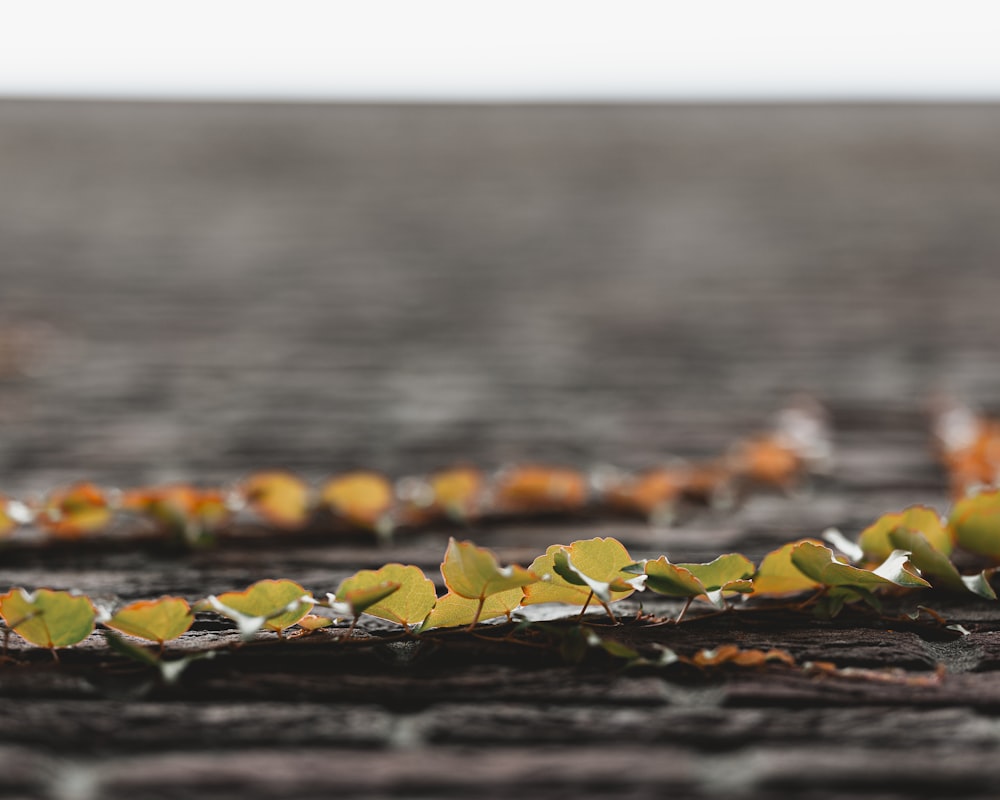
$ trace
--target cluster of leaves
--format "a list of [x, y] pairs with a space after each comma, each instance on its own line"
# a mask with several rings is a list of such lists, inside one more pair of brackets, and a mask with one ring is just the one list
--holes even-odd
[[352, 621], [344, 636], [349, 638], [363, 613], [389, 621], [415, 637], [435, 628], [468, 627], [499, 616], [510, 620], [518, 610], [539, 603], [563, 604], [581, 616], [590, 604], [599, 604], [613, 620], [613, 604], [643, 590], [684, 601], [684, 612], [695, 599], [724, 610], [737, 595], [751, 598], [802, 595], [821, 613], [834, 615], [847, 603], [863, 602], [879, 608], [878, 594], [935, 587], [997, 599], [989, 580], [993, 569], [970, 575], [961, 574], [950, 557], [955, 546], [1000, 561], [1000, 489], [969, 496], [955, 505], [947, 522], [929, 507], [916, 506], [880, 517], [853, 542], [832, 531], [825, 536], [843, 555], [815, 538], [790, 542], [767, 554], [758, 565], [736, 552], [723, 555], [708, 563], [671, 563], [666, 556], [636, 561], [616, 538], [596, 538], [550, 547], [527, 567], [501, 565], [491, 551], [451, 538], [440, 569], [448, 593], [438, 598], [433, 582], [416, 566], [392, 563], [375, 570], [362, 570], [342, 581], [335, 591], [318, 598], [292, 580], [263, 580], [242, 591], [207, 597], [191, 606], [184, 598], [170, 597], [135, 602], [115, 610], [100, 608], [86, 596], [66, 591], [12, 589], [0, 597], [0, 612], [7, 629], [35, 645], [53, 650], [78, 644], [93, 632], [96, 625], [163, 646], [188, 631], [197, 611], [212, 612], [232, 620], [245, 638], [265, 629], [281, 635], [294, 625], [307, 632], [332, 625], [340, 618]]
[[1000, 420], [991, 419], [976, 412], [966, 406], [952, 402], [944, 402], [937, 410], [933, 425], [940, 459], [947, 471], [953, 496], [961, 498], [983, 487], [996, 486], [1000, 481]]
[[143, 487], [124, 491], [110, 490], [87, 482], [59, 488], [38, 499], [21, 500], [0, 496], [0, 541], [24, 527], [41, 531], [47, 539], [78, 540], [103, 532], [118, 519], [129, 518], [186, 543], [197, 543], [235, 530], [235, 523], [245, 519], [281, 532], [301, 530], [326, 521], [388, 537], [396, 528], [409, 528], [450, 521], [464, 524], [482, 518], [508, 515], [577, 513], [591, 511], [637, 515], [656, 520], [669, 518], [680, 501], [712, 502], [732, 494], [736, 487], [759, 485], [788, 488], [816, 461], [808, 442], [779, 429], [775, 432], [739, 441], [723, 457], [700, 463], [680, 463], [638, 473], [604, 467], [591, 473], [569, 468], [534, 465], [508, 467], [492, 473], [472, 467], [458, 467], [393, 482], [380, 472], [360, 471], [337, 475], [316, 488], [294, 474], [282, 471], [258, 472], [228, 488], [200, 488], [189, 485]]

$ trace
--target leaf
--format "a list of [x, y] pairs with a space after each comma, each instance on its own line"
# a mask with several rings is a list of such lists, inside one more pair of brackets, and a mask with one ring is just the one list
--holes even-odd
[[441, 573], [446, 585], [451, 592], [470, 599], [483, 600], [491, 595], [531, 584], [539, 580], [538, 576], [533, 572], [516, 565], [501, 568], [495, 555], [489, 550], [475, 546], [472, 542], [459, 542], [452, 537], [449, 541], [444, 560], [441, 566]]
[[671, 564], [665, 556], [645, 563], [646, 587], [659, 594], [675, 597], [705, 597], [717, 607], [725, 607], [724, 595], [728, 592], [750, 592], [753, 588], [752, 582], [748, 580], [755, 572], [755, 565], [741, 554], [727, 554], [717, 558], [712, 562], [700, 564]]
[[791, 554], [792, 563], [806, 576], [826, 586], [857, 588], [868, 590], [888, 586], [921, 587], [925, 588], [931, 586], [928, 582], [906, 569], [909, 553], [902, 551], [894, 551], [884, 563], [874, 570], [866, 570], [839, 562], [830, 548], [805, 541], [795, 545]]
[[72, 646], [86, 638], [94, 629], [96, 610], [87, 597], [64, 591], [39, 589], [32, 594], [21, 588], [15, 588], [0, 597], [0, 613], [8, 627], [32, 644], [50, 649]]
[[8, 507], [9, 499], [3, 495], [0, 495], [0, 540], [8, 535], [16, 529], [18, 523], [10, 513]]
[[593, 588], [581, 577], [579, 583], [568, 580], [557, 572], [555, 561], [560, 551], [565, 551], [575, 571], [580, 575], [585, 575], [593, 582], [607, 585], [609, 599], [603, 602], [612, 602], [626, 598], [635, 591], [635, 586], [627, 582], [635, 576], [623, 573], [623, 569], [634, 561], [622, 543], [612, 537], [576, 541], [567, 547], [559, 545], [550, 546], [545, 554], [535, 559], [529, 569], [542, 579], [525, 587], [523, 605], [552, 602], [580, 605], [586, 604]]
[[573, 469], [539, 466], [522, 466], [508, 469], [498, 477], [494, 490], [493, 507], [503, 513], [521, 514], [577, 511], [586, 506], [589, 495], [588, 482], [585, 475]]
[[742, 649], [735, 645], [724, 645], [713, 649], [704, 649], [698, 652], [690, 659], [691, 663], [698, 667], [717, 666], [728, 663], [743, 667], [758, 667], [770, 662], [776, 662], [795, 667], [796, 663], [791, 654], [784, 650], [778, 649], [763, 650], [759, 649]]
[[1000, 560], [1000, 490], [989, 490], [960, 499], [953, 507], [948, 524], [955, 537], [958, 544], [966, 550]]
[[232, 515], [232, 510], [227, 502], [226, 494], [221, 489], [200, 489], [187, 485], [179, 484], [130, 490], [123, 494], [121, 504], [122, 508], [150, 517], [195, 541], [203, 534], [217, 530], [227, 523]]
[[190, 607], [187, 601], [178, 597], [163, 596], [156, 600], [135, 602], [122, 608], [103, 624], [120, 632], [162, 644], [166, 641], [178, 638], [190, 628], [194, 618]]
[[932, 576], [940, 585], [956, 591], [968, 591], [988, 599], [998, 599], [989, 582], [989, 571], [983, 571], [977, 575], [963, 576], [946, 556], [932, 545], [921, 532], [904, 528], [897, 528], [890, 533], [889, 538], [895, 548], [911, 552], [910, 560], [922, 573]]
[[630, 592], [636, 588], [624, 578], [621, 574], [611, 581], [602, 581], [589, 575], [573, 563], [569, 549], [564, 547], [557, 550], [553, 556], [553, 568], [556, 574], [564, 580], [571, 584], [586, 587], [603, 603], [608, 603], [612, 601], [611, 591], [624, 592]]
[[433, 506], [454, 520], [463, 521], [473, 518], [478, 515], [485, 486], [485, 477], [481, 471], [473, 468], [456, 468], [433, 474], [430, 478], [430, 484], [433, 494]]
[[[436, 603], [436, 594], [433, 582], [427, 579], [420, 567], [389, 563], [376, 570], [362, 570], [341, 582], [336, 591], [336, 600], [349, 602], [354, 609], [356, 616], [362, 612], [408, 627], [423, 621]], [[364, 604], [357, 603], [361, 597], [360, 593], [367, 593]]]
[[784, 595], [797, 594], [808, 591], [815, 591], [821, 587], [820, 583], [805, 575], [792, 563], [792, 552], [798, 546], [804, 543], [820, 545], [819, 541], [812, 539], [805, 539], [786, 544], [767, 554], [761, 563], [753, 579], [753, 592], [754, 596], [769, 595]]
[[478, 599], [472, 599], [450, 592], [438, 599], [434, 607], [420, 628], [421, 631], [433, 628], [467, 626], [476, 621], [484, 621], [503, 616], [508, 616], [520, 606], [523, 593], [522, 588], [518, 587], [490, 595], [486, 598], [480, 612]]
[[899, 512], [882, 515], [860, 534], [858, 542], [863, 551], [866, 561], [880, 562], [887, 558], [894, 548], [889, 540], [892, 532], [901, 528], [919, 531], [933, 547], [946, 556], [950, 554], [953, 548], [952, 536], [945, 527], [937, 511], [927, 506], [916, 505]]
[[296, 623], [304, 630], [310, 632], [331, 626], [335, 621], [331, 618], [313, 614], [306, 614]]
[[741, 441], [733, 449], [728, 459], [728, 463], [733, 473], [761, 485], [787, 488], [792, 485], [802, 468], [802, 460], [796, 451], [788, 445], [784, 437], [773, 435], [766, 435]]
[[391, 514], [394, 498], [392, 487], [388, 480], [378, 473], [359, 471], [338, 476], [328, 481], [321, 489], [321, 498], [333, 514], [356, 527], [376, 532], [391, 531], [393, 525]]
[[72, 486], [52, 492], [46, 499], [42, 513], [38, 515], [38, 522], [57, 538], [74, 539], [106, 528], [113, 515], [104, 491], [93, 483], [79, 483]]
[[241, 489], [248, 505], [255, 513], [269, 524], [281, 529], [292, 530], [304, 527], [309, 520], [311, 513], [308, 485], [300, 478], [290, 473], [281, 471], [259, 472], [250, 476], [243, 482]]
[[[313, 608], [313, 601], [303, 599], [308, 595], [300, 585], [290, 580], [262, 580], [239, 592], [228, 592], [208, 600], [211, 608], [237, 622], [242, 632], [247, 635], [263, 627], [273, 631], [279, 632], [295, 624]], [[230, 616], [231, 611], [237, 612], [238, 617]], [[247, 631], [255, 622], [257, 626]]]
[[683, 488], [683, 474], [676, 469], [662, 468], [646, 472], [640, 475], [628, 478], [609, 487], [603, 493], [604, 502], [613, 508], [628, 513], [633, 513], [648, 517], [655, 517], [674, 504], [680, 496]]

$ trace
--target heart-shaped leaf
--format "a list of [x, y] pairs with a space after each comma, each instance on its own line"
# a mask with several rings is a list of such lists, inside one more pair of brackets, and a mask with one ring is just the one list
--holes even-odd
[[[336, 597], [338, 601], [351, 603], [356, 615], [362, 612], [408, 627], [423, 621], [436, 603], [436, 594], [433, 582], [428, 579], [419, 567], [390, 563], [376, 570], [363, 570], [344, 580], [336, 590]], [[366, 599], [371, 598], [371, 602], [359, 607], [357, 603], [361, 593], [368, 593]], [[393, 586], [397, 587], [385, 593], [385, 589]], [[381, 598], [375, 595], [382, 591]]]
[[239, 592], [229, 592], [208, 599], [209, 607], [235, 621], [244, 635], [250, 635], [262, 627], [279, 632], [295, 624], [313, 608], [313, 602], [307, 599], [307, 592], [298, 584], [290, 580], [262, 580]]
[[883, 515], [861, 533], [858, 542], [864, 553], [865, 559], [872, 562], [880, 562], [887, 558], [894, 549], [891, 542], [891, 535], [895, 530], [902, 529], [919, 531], [931, 545], [945, 556], [949, 555], [953, 548], [952, 536], [945, 527], [938, 512], [928, 506], [916, 505], [899, 512]]
[[539, 579], [533, 572], [516, 565], [501, 568], [495, 555], [489, 550], [475, 546], [472, 542], [460, 542], [451, 537], [441, 568], [441, 573], [445, 583], [451, 592], [470, 599], [482, 600], [494, 594], [534, 583]]
[[442, 513], [458, 521], [466, 521], [478, 515], [485, 486], [485, 477], [481, 471], [473, 468], [455, 468], [436, 473], [429, 478], [430, 485], [433, 495], [433, 507]]
[[394, 502], [394, 493], [391, 485], [386, 478], [378, 473], [359, 471], [338, 476], [328, 481], [321, 489], [322, 500], [334, 515], [359, 528], [379, 533], [390, 533], [393, 526], [391, 513]]
[[178, 597], [163, 596], [156, 600], [134, 602], [121, 609], [103, 624], [120, 632], [162, 644], [166, 641], [178, 638], [190, 628], [194, 618], [190, 607], [187, 601]]
[[52, 492], [46, 499], [42, 513], [38, 517], [38, 522], [56, 537], [64, 539], [75, 539], [106, 528], [112, 518], [112, 510], [109, 505], [107, 497], [101, 488], [91, 483], [81, 483]]
[[335, 621], [331, 618], [313, 614], [307, 614], [298, 621], [298, 626], [304, 630], [310, 632], [331, 626]]
[[988, 599], [998, 599], [989, 582], [989, 576], [992, 570], [982, 572], [976, 575], [963, 576], [947, 557], [930, 543], [922, 532], [905, 528], [897, 528], [888, 535], [895, 548], [910, 552], [910, 560], [923, 573], [932, 577], [935, 584], [957, 591], [968, 591]]
[[[523, 605], [554, 602], [585, 606], [592, 593], [600, 597], [595, 585], [607, 595], [606, 603], [624, 599], [636, 590], [635, 576], [624, 573], [623, 569], [634, 561], [623, 544], [613, 537], [577, 541], [568, 546], [554, 545], [549, 547], [545, 554], [535, 559], [529, 569], [535, 574], [542, 576], [542, 580], [525, 587]], [[563, 563], [557, 570], [556, 562], [557, 558]], [[566, 569], [567, 563], [572, 566], [572, 570]]]
[[676, 503], [682, 492], [684, 484], [684, 475], [682, 470], [667, 468], [660, 468], [615, 482], [603, 491], [603, 499], [610, 507], [628, 513], [653, 518], [661, 516]]
[[433, 628], [467, 626], [476, 621], [483, 621], [502, 616], [510, 617], [510, 614], [520, 606], [523, 593], [522, 588], [518, 587], [506, 591], [495, 593], [487, 597], [479, 610], [479, 600], [463, 597], [451, 592], [438, 599], [434, 607], [421, 627], [421, 631]]
[[43, 589], [31, 593], [16, 587], [0, 597], [0, 613], [9, 628], [34, 645], [51, 649], [71, 646], [85, 639], [94, 629], [96, 611], [88, 598], [68, 592]]
[[895, 550], [883, 564], [871, 571], [841, 563], [830, 548], [805, 541], [798, 544], [792, 549], [791, 558], [793, 564], [806, 576], [826, 586], [856, 588], [870, 591], [888, 586], [901, 586], [913, 588], [925, 588], [931, 586], [928, 582], [907, 568], [909, 553]]
[[310, 516], [310, 493], [308, 485], [300, 478], [288, 472], [272, 471], [253, 474], [244, 481], [241, 488], [248, 505], [258, 516], [274, 527], [293, 531], [306, 525]]
[[573, 563], [570, 549], [565, 547], [557, 549], [553, 555], [553, 569], [558, 576], [570, 584], [587, 588], [603, 603], [609, 603], [612, 599], [612, 592], [628, 592], [633, 591], [637, 587], [631, 583], [636, 578], [627, 578], [623, 575], [619, 575], [610, 581], [603, 581], [593, 577]]
[[585, 475], [572, 469], [540, 466], [522, 466], [507, 469], [498, 477], [493, 491], [495, 508], [504, 513], [540, 513], [573, 511], [582, 509], [587, 503], [589, 495], [588, 482]]
[[195, 541], [203, 535], [223, 527], [231, 518], [232, 512], [225, 493], [219, 489], [202, 489], [187, 485], [180, 484], [129, 490], [122, 495], [121, 507], [154, 519], [164, 526], [187, 536], [188, 540]]
[[960, 500], [954, 505], [949, 520], [949, 527], [955, 536], [958, 544], [965, 549], [995, 559], [1000, 559], [1000, 490], [990, 490], [971, 495]]
[[657, 560], [645, 562], [646, 586], [655, 593], [676, 597], [705, 597], [717, 607], [725, 607], [725, 595], [731, 593], [746, 593], [752, 591], [753, 585], [749, 579], [755, 572], [755, 565], [741, 554], [726, 554], [708, 563], [671, 564], [664, 555]]
[[758, 568], [753, 579], [753, 592], [755, 596], [765, 595], [780, 596], [802, 593], [808, 591], [815, 591], [823, 585], [806, 575], [792, 563], [792, 554], [796, 547], [805, 543], [821, 546], [821, 542], [814, 539], [806, 539], [786, 544], [767, 554]]

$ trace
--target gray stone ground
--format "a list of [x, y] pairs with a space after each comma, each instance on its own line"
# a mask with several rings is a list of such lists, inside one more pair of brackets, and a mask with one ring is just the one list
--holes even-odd
[[[713, 456], [739, 435], [759, 429], [789, 396], [805, 389], [829, 404], [837, 430], [838, 466], [807, 495], [755, 497], [733, 513], [704, 512], [665, 532], [621, 521], [503, 526], [473, 532], [477, 540], [523, 562], [552, 542], [598, 533], [621, 536], [638, 555], [664, 552], [681, 561], [739, 548], [751, 554], [834, 523], [853, 533], [878, 513], [917, 501], [945, 504], [943, 476], [928, 454], [925, 409], [931, 394], [944, 390], [989, 407], [1000, 405], [1000, 107], [829, 107], [413, 108], [39, 103], [0, 101], [0, 490], [17, 494], [84, 477], [119, 485], [175, 479], [232, 480], [252, 469], [283, 465], [315, 478], [360, 465], [402, 474], [467, 460], [489, 466], [515, 459], [646, 467], [670, 455]], [[966, 603], [948, 612], [974, 632], [961, 639], [855, 619], [831, 629], [793, 618], [757, 631], [727, 624], [688, 634], [705, 646], [725, 638], [786, 645], [800, 659], [832, 655], [848, 666], [899, 666], [925, 674], [940, 662], [952, 671], [941, 686], [920, 689], [768, 673], [689, 681], [548, 666], [526, 674], [515, 665], [473, 663], [411, 673], [349, 664], [331, 673], [329, 654], [212, 674], [170, 694], [44, 665], [0, 671], [0, 796], [63, 798], [368, 794], [505, 796], [541, 787], [548, 796], [783, 795], [897, 797], [921, 793], [990, 796], [998, 773], [997, 612]], [[162, 561], [135, 552], [1, 556], [0, 586], [56, 584], [123, 596], [221, 591], [270, 574], [295, 578], [318, 590], [357, 568], [399, 558], [434, 569], [448, 534], [427, 530], [387, 551], [361, 544], [218, 551]]]

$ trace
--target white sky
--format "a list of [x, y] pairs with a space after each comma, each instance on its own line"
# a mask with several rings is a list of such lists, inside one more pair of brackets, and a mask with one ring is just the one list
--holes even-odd
[[808, 0], [507, 0], [492, 2], [473, 0], [174, 0], [156, 3], [139, 0], [0, 0], [0, 95], [361, 100], [453, 100], [1000, 99], [1000, 2], [979, 0], [827, 0], [821, 3]]

